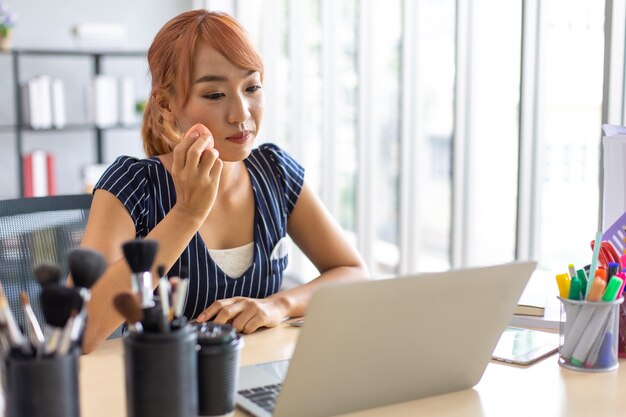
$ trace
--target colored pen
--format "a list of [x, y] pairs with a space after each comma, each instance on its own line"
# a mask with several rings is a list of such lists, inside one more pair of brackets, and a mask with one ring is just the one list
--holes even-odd
[[577, 276], [576, 271], [573, 264], [571, 263], [569, 264], [568, 265], [568, 270], [570, 278], [572, 278], [572, 279]]
[[587, 293], [587, 289], [586, 291], [587, 285], [587, 276], [585, 270], [581, 268], [577, 270], [577, 276], [579, 279], [581, 283], [581, 291], [582, 295], [586, 295]]
[[616, 275], [619, 270], [619, 264], [616, 262], [609, 262], [607, 272], [607, 279], [609, 279], [609, 281], [612, 276]]
[[560, 297], [563, 298], [568, 298], [569, 295], [570, 279], [569, 275], [566, 273], [556, 274], [556, 279], [559, 290]]
[[[595, 273], [597, 268], [598, 260], [602, 239], [602, 232], [597, 230], [596, 236], [593, 247], [593, 252], [592, 259], [589, 272], [589, 278], [595, 277]], [[590, 287], [588, 284], [586, 297], [590, 289]]]
[[[587, 359], [593, 344], [599, 337], [602, 329], [607, 321], [608, 316], [611, 311], [611, 304], [605, 306], [593, 307], [593, 312], [588, 324], [578, 341], [575, 349], [572, 354], [571, 361], [575, 366], [582, 366]], [[606, 285], [606, 290], [601, 297], [603, 302], [613, 302], [617, 293], [622, 284], [623, 280], [617, 277], [612, 277], [608, 285]], [[594, 287], [589, 292], [589, 297], [595, 297]], [[598, 284], [595, 288], [604, 287], [604, 280], [602, 284]]]
[[598, 301], [602, 298], [604, 291], [606, 287], [606, 282], [598, 271], [594, 280], [591, 285], [587, 295], [587, 301], [592, 301], [590, 302]]
[[610, 316], [602, 339], [598, 354], [597, 363], [599, 368], [609, 368], [616, 364], [618, 355], [615, 349], [614, 329], [617, 327], [615, 321], [618, 320], [619, 314], [615, 313]]
[[582, 299], [582, 295], [581, 290], [582, 289], [581, 282], [577, 276], [578, 275], [574, 275], [571, 279], [570, 284], [570, 286], [568, 298], [571, 300], [580, 300]]
[[623, 279], [622, 284], [620, 288], [616, 297], [617, 298], [618, 298], [623, 295], [624, 287], [626, 283], [626, 273], [622, 272], [620, 272], [616, 275], [621, 278]]

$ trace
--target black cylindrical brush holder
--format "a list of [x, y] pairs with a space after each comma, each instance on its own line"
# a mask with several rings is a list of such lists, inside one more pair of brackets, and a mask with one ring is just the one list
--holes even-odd
[[128, 417], [196, 417], [198, 413], [197, 382], [197, 334], [189, 325], [170, 332], [130, 332], [124, 338], [125, 373]]
[[200, 347], [198, 354], [199, 416], [220, 416], [227, 415], [235, 409], [239, 370], [240, 351], [243, 345], [243, 339], [229, 323], [222, 325], [208, 322], [198, 326], [198, 342]]
[[80, 417], [78, 370], [79, 366], [78, 351], [59, 357], [47, 357], [41, 358], [27, 357], [11, 354], [6, 360], [6, 378], [5, 382], [6, 398], [6, 417]]

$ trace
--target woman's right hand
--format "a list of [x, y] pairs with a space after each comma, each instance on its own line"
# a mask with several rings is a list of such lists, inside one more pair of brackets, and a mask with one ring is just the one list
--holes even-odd
[[186, 133], [181, 141], [173, 150], [173, 161], [171, 169], [176, 192], [176, 206], [188, 215], [196, 217], [202, 222], [211, 211], [217, 195], [223, 163], [219, 158], [219, 153], [214, 147], [214, 141], [211, 133], [207, 127], [199, 123], [191, 127]]

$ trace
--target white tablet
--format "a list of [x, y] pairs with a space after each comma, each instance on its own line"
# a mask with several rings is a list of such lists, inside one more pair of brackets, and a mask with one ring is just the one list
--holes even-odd
[[536, 330], [526, 329], [508, 326], [503, 333], [492, 355], [492, 358], [499, 361], [521, 365], [529, 365], [558, 351], [559, 345], [559, 334]]

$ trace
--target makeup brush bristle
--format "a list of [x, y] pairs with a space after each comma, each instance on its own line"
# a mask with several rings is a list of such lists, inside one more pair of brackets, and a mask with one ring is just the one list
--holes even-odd
[[61, 267], [56, 264], [52, 263], [44, 263], [36, 267], [34, 271], [34, 275], [41, 286], [50, 285], [61, 285], [63, 271], [62, 273]]
[[165, 267], [164, 265], [160, 265], [157, 267], [157, 271], [158, 277], [164, 277], [165, 275]]
[[40, 296], [40, 301], [44, 317], [47, 323], [54, 327], [64, 327], [72, 311], [80, 311], [83, 304], [83, 299], [75, 288], [59, 286], [47, 286], [42, 289]]
[[22, 291], [21, 293], [20, 291], [20, 301], [22, 305], [28, 305], [30, 304], [30, 300], [28, 295], [26, 292]]
[[114, 306], [118, 312], [122, 315], [127, 322], [131, 324], [139, 322], [143, 320], [143, 311], [140, 304], [138, 297], [134, 294], [129, 292], [118, 293], [114, 298], [113, 301]]
[[105, 258], [97, 251], [85, 248], [79, 248], [71, 251], [68, 255], [68, 260], [70, 272], [75, 286], [79, 287], [90, 288], [104, 272], [107, 266]]
[[125, 242], [122, 246], [124, 256], [133, 273], [138, 273], [150, 271], [158, 249], [158, 242], [153, 240], [145, 239], [138, 239], [140, 238]]

